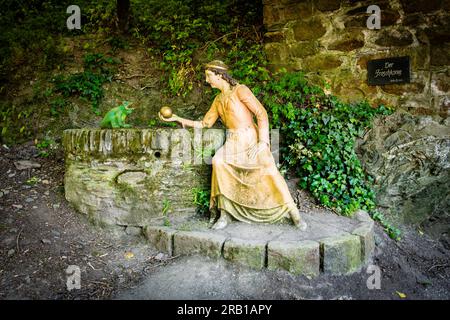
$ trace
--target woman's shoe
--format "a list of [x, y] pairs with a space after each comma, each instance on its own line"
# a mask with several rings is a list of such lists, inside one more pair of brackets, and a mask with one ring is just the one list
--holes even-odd
[[307, 225], [305, 221], [301, 218], [300, 213], [296, 210], [294, 211], [290, 211], [290, 216], [295, 226], [302, 231], [304, 231], [307, 229]]
[[211, 229], [213, 225], [214, 225], [218, 218], [219, 214], [217, 211], [217, 209], [211, 209], [210, 212], [210, 216], [208, 224], [209, 229], [210, 227]]
[[226, 227], [230, 221], [230, 218], [228, 214], [223, 209], [219, 218], [215, 224], [211, 227], [211, 229], [218, 230], [222, 229]]
[[296, 226], [299, 230], [304, 231], [307, 229], [307, 224], [304, 220], [300, 220], [300, 221]]

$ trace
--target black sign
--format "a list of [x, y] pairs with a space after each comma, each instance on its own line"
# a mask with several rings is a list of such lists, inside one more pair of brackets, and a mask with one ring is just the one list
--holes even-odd
[[371, 85], [397, 84], [402, 83], [410, 83], [410, 60], [408, 56], [404, 57], [399, 57], [382, 59], [372, 60], [368, 61], [367, 67], [368, 75], [368, 84]]

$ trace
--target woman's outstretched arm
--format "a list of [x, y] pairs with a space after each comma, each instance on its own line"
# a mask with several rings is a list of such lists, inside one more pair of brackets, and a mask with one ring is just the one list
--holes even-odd
[[174, 114], [171, 118], [167, 119], [168, 118], [164, 118], [159, 114], [160, 119], [164, 121], [176, 121], [182, 124], [183, 128], [187, 127], [202, 128], [211, 128], [213, 124], [217, 121], [218, 117], [219, 117], [216, 104], [217, 98], [216, 98], [212, 104], [209, 110], [201, 121], [190, 120], [188, 119], [182, 118]]

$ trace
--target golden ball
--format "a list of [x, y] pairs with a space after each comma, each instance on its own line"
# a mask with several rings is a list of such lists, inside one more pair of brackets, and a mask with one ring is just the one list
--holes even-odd
[[160, 109], [160, 113], [164, 118], [168, 118], [172, 117], [173, 113], [171, 108], [167, 106], [165, 106]]

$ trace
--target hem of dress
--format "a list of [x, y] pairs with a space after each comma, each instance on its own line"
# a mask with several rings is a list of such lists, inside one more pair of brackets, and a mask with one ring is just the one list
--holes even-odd
[[[218, 210], [216, 211], [224, 210], [238, 221], [249, 223], [274, 223], [278, 222], [284, 218], [289, 216], [289, 212], [293, 209], [298, 211], [297, 207], [293, 201], [271, 208], [254, 208], [240, 204], [230, 199], [223, 194], [219, 194], [211, 198], [210, 205], [210, 210]], [[266, 216], [257, 213], [260, 212], [272, 212], [274, 213]], [[219, 199], [220, 196], [223, 199]]]

